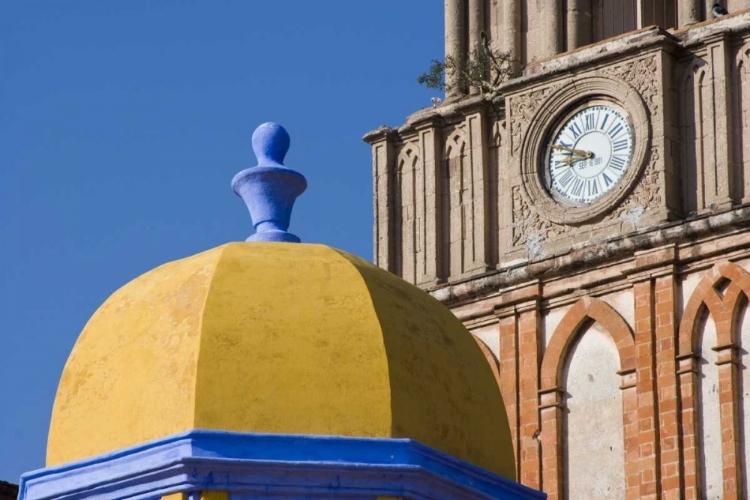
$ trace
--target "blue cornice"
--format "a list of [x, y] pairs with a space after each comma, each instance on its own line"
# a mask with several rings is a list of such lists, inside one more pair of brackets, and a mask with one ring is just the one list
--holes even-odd
[[292, 435], [253, 434], [201, 430], [196, 430], [80, 461], [26, 473], [21, 479], [19, 500], [114, 500], [118, 499], [153, 500], [169, 493], [208, 490], [228, 491], [231, 498], [252, 499], [318, 496], [322, 498], [372, 499], [381, 495], [404, 496], [417, 499], [544, 499], [546, 495], [408, 439], [385, 439]]

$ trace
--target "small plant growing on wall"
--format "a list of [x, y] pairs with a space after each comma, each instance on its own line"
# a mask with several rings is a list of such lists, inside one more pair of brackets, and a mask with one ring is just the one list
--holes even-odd
[[522, 68], [518, 60], [512, 58], [510, 53], [491, 48], [486, 34], [481, 32], [481, 47], [470, 52], [468, 60], [462, 63], [461, 59], [448, 55], [444, 61], [433, 60], [430, 67], [429, 71], [419, 76], [417, 82], [431, 89], [443, 90], [450, 94], [456, 91], [475, 88], [483, 95], [494, 97], [499, 95], [499, 88], [501, 84], [510, 79], [521, 75]]

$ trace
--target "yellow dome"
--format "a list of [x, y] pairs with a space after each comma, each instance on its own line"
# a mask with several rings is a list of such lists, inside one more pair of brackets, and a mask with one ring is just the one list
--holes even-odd
[[77, 342], [63, 372], [53, 410], [47, 453], [47, 466], [80, 459], [194, 429], [208, 429], [241, 432], [409, 438], [513, 479], [515, 475], [512, 443], [504, 406], [492, 372], [468, 331], [444, 306], [416, 287], [352, 255], [321, 245], [273, 243], [232, 243], [160, 267], [137, 278], [113, 294], [90, 319]]

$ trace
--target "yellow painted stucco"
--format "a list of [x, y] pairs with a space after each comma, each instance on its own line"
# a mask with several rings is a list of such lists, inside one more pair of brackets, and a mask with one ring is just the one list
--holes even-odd
[[233, 244], [225, 247], [216, 271], [205, 309], [196, 390], [195, 426], [199, 428], [276, 433], [359, 436], [386, 436], [390, 431], [390, 395], [387, 358], [378, 319], [357, 269], [332, 249], [318, 245], [272, 244]]
[[219, 248], [158, 267], [125, 285], [105, 301], [88, 322], [75, 345], [63, 371], [52, 413], [47, 450], [47, 465], [53, 465], [79, 459], [192, 429], [194, 420], [196, 377], [204, 306], [214, 272], [223, 250]]
[[196, 428], [248, 432], [331, 435], [363, 437], [409, 437], [513, 479], [514, 459], [507, 419], [494, 377], [468, 331], [447, 309], [419, 289], [357, 257], [317, 244], [233, 243], [154, 269], [116, 291], [88, 322], [65, 367], [54, 408], [48, 446], [48, 466], [79, 459]]

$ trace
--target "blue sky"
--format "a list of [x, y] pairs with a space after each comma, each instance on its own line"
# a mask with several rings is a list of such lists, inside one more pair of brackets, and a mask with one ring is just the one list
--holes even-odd
[[0, 2], [0, 318], [0, 479], [16, 482], [22, 472], [43, 467], [49, 417], [60, 373], [79, 332], [96, 308], [118, 287], [155, 266], [228, 242], [243, 240], [252, 232], [251, 220], [241, 200], [230, 191], [233, 174], [256, 163], [249, 140], [256, 125], [274, 120], [286, 126], [293, 141], [285, 164], [306, 174], [310, 187], [297, 202], [290, 230], [307, 242], [321, 242], [371, 259], [372, 213], [371, 154], [361, 135], [383, 124], [400, 125], [408, 114], [428, 105], [435, 92], [420, 87], [415, 80], [443, 50], [443, 7], [433, 0], [183, 0], [26, 0]]

